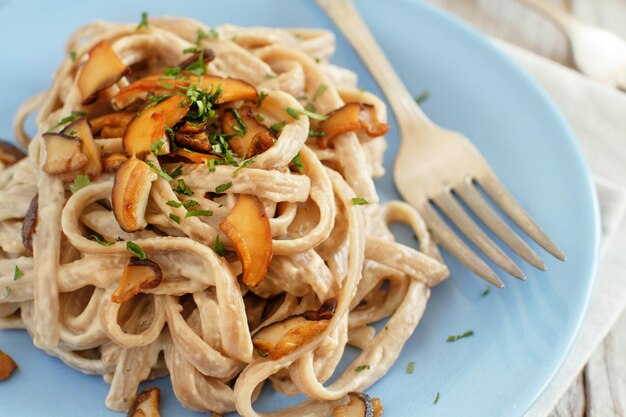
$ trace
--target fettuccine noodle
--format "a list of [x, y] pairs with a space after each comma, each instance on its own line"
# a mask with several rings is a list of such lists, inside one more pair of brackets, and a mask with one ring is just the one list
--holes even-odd
[[[237, 411], [243, 416], [326, 416], [353, 391], [363, 391], [387, 373], [420, 320], [432, 287], [449, 275], [424, 224], [414, 209], [401, 202], [380, 203], [372, 178], [383, 176], [382, 156], [386, 146], [384, 137], [368, 135], [364, 128], [342, 131], [327, 144], [318, 142], [316, 115], [326, 115], [350, 102], [372, 109], [380, 123], [386, 123], [386, 107], [378, 97], [357, 88], [356, 74], [327, 62], [335, 50], [333, 33], [321, 30], [223, 27], [211, 29], [191, 19], [161, 18], [138, 30], [136, 25], [98, 22], [83, 27], [71, 37], [66, 48], [76, 59], [67, 59], [57, 71], [49, 91], [26, 102], [15, 117], [16, 138], [28, 151], [27, 157], [13, 165], [0, 167], [0, 186], [3, 198], [0, 214], [0, 328], [26, 328], [36, 346], [86, 374], [101, 374], [110, 387], [105, 406], [118, 411], [129, 410], [140, 382], [169, 374], [177, 399], [188, 409], [221, 413]], [[144, 227], [129, 231], [121, 225], [111, 203], [116, 171], [99, 173], [73, 192], [68, 189], [78, 175], [54, 175], [43, 169], [53, 150], [46, 149], [45, 132], [60, 132], [59, 121], [73, 112], [84, 112], [94, 128], [94, 118], [120, 110], [111, 103], [119, 92], [141, 78], [178, 66], [190, 56], [189, 48], [212, 50], [214, 56], [202, 63], [201, 75], [242, 80], [254, 87], [264, 100], [242, 100], [216, 105], [215, 121], [230, 108], [248, 106], [263, 126], [277, 126], [273, 145], [251, 158], [234, 154], [234, 164], [223, 163], [224, 146], [206, 152], [215, 156], [216, 166], [150, 154], [139, 158], [165, 174], [182, 165], [182, 173], [171, 180], [155, 174], [149, 189]], [[271, 265], [258, 284], [248, 285], [241, 280], [246, 266], [235, 250], [237, 243], [221, 227], [243, 194], [261, 202], [271, 233]], [[259, 330], [296, 315], [318, 310], [327, 301], [334, 301], [332, 314], [324, 319], [320, 331], [282, 355], [259, 351], [255, 338]], [[105, 40], [130, 71], [100, 93], [94, 102], [86, 105], [77, 81], [94, 46]], [[143, 289], [123, 303], [114, 300], [129, 261], [128, 241], [138, 245], [163, 274], [157, 286]], [[285, 395], [304, 394], [309, 400], [294, 407], [267, 414], [256, 413], [252, 404], [267, 381]], [[122, 129], [93, 134], [101, 154], [129, 158]], [[411, 226], [419, 241], [419, 251], [395, 242], [388, 225], [396, 221]], [[31, 254], [23, 244], [23, 224], [33, 200], [38, 202]], [[327, 385], [348, 344], [362, 351], [344, 373]], [[155, 96], [150, 93], [123, 110], [135, 118]], [[190, 196], [176, 189], [181, 180], [204, 215], [186, 217]], [[38, 133], [31, 139], [22, 127], [29, 113], [36, 111]], [[378, 332], [371, 325], [388, 317], [385, 327]], [[369, 369], [356, 373], [354, 368], [366, 363]], [[225, 254], [216, 249], [216, 242], [224, 242]], [[284, 109], [297, 109], [299, 117], [286, 113]], [[294, 166], [294, 157], [301, 163], [302, 174]]]

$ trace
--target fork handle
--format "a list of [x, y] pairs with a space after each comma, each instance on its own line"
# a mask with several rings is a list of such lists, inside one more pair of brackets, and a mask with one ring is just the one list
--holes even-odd
[[570, 36], [575, 29], [576, 26], [578, 26], [578, 22], [568, 14], [548, 4], [543, 0], [517, 0], [520, 2], [532, 7], [554, 22], [564, 33]]
[[410, 118], [423, 124], [432, 124], [429, 118], [423, 113], [410, 94], [358, 13], [351, 0], [316, 0], [319, 5], [333, 21], [349, 41], [372, 75], [386, 97], [398, 119], [403, 117]]

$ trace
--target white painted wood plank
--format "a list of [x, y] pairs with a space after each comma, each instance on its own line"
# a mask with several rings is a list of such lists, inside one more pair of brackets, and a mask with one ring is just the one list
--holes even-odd
[[574, 382], [567, 392], [560, 401], [555, 410], [551, 413], [549, 417], [585, 417], [586, 401], [585, 394], [584, 375], [581, 373]]

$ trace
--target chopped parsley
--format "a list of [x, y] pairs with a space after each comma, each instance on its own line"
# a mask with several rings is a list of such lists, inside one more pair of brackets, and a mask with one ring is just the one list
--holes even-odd
[[127, 245], [126, 246], [127, 250], [134, 254], [137, 257], [141, 260], [143, 260], [147, 259], [147, 256], [144, 250], [137, 244], [131, 241], [127, 241]]
[[23, 277], [24, 276], [24, 272], [16, 265], [14, 271], [14, 275], [13, 280], [16, 281]]
[[69, 188], [73, 195], [81, 189], [91, 184], [91, 182], [89, 176], [85, 175], [77, 175], [73, 183], [74, 184], [70, 184]]
[[262, 102], [266, 99], [268, 95], [266, 92], [262, 91], [261, 91], [258, 96], [256, 107], [259, 108], [262, 106]]
[[63, 118], [55, 125], [49, 130], [51, 130], [66, 124], [72, 122], [78, 118], [82, 117], [86, 115], [86, 113], [81, 111], [72, 111], [70, 115]]
[[273, 133], [278, 134], [287, 123], [286, 121], [280, 121], [282, 122], [278, 122], [271, 125], [270, 128], [271, 129]]
[[321, 61], [322, 60], [318, 57], [315, 57], [314, 59], [317, 64], [319, 64]]
[[213, 159], [209, 159], [207, 160], [206, 160], [209, 170], [209, 172], [215, 172], [215, 160]]
[[310, 102], [306, 104], [304, 108], [308, 111], [314, 113], [316, 112], [316, 110], [315, 106], [311, 103]]
[[220, 241], [219, 234], [217, 234], [213, 245], [213, 249], [215, 253], [219, 256], [224, 256], [225, 252], [225, 248], [224, 244]]
[[161, 177], [169, 182], [173, 181], [173, 179], [169, 174], [159, 167], [155, 165], [152, 161], [148, 160], [146, 161], [145, 161], [148, 166]]
[[180, 218], [179, 216], [174, 214], [175, 213], [170, 213], [169, 216], [170, 219], [178, 224], [180, 224]]
[[7, 287], [5, 287], [5, 294], [2, 300], [5, 300], [10, 296], [11, 292], [11, 288]]
[[293, 36], [295, 39], [299, 41], [302, 40], [302, 35], [298, 33], [294, 33]]
[[257, 350], [255, 350], [258, 356], [262, 358], [264, 358], [270, 355], [268, 353]]
[[182, 207], [183, 204], [177, 201], [171, 200], [166, 202], [166, 205], [169, 206], [173, 207], [178, 208]]
[[365, 205], [370, 203], [365, 199], [361, 197], [354, 197], [356, 198], [352, 198], [351, 201], [353, 205]]
[[304, 170], [304, 165], [301, 160], [301, 156], [300, 152], [298, 152], [291, 161], [291, 162], [296, 168], [300, 174], [302, 174]]
[[412, 361], [408, 363], [407, 368], [406, 370], [407, 374], [413, 374], [414, 370], [415, 362]]
[[325, 84], [320, 84], [316, 90], [315, 91], [312, 97], [312, 101], [316, 101], [317, 97], [318, 98], [327, 90], [328, 86]]
[[439, 402], [440, 396], [440, 392], [437, 392], [437, 393], [433, 402], [434, 405], [435, 403], [435, 405]]
[[181, 66], [175, 66], [173, 67], [168, 67], [164, 69], [164, 75], [159, 78], [176, 78], [180, 76], [182, 71], [180, 67]]
[[430, 94], [429, 90], [424, 90], [420, 95], [415, 98], [415, 102], [419, 105], [421, 104], [429, 98]]
[[233, 185], [232, 182], [228, 182], [228, 183], [221, 184], [216, 187], [215, 190], [216, 193], [220, 194], [224, 193], [227, 190]]
[[258, 114], [254, 117], [258, 120], [256, 121], [263, 122], [265, 120], [264, 116], [260, 115], [262, 114]]
[[189, 199], [185, 201], [181, 204], [187, 209], [198, 205], [200, 204], [196, 201], [192, 199]]
[[255, 162], [255, 157], [253, 157], [243, 161], [241, 165], [235, 169], [232, 173], [232, 176], [235, 176], [242, 168], [247, 167], [253, 163]]
[[488, 295], [491, 291], [491, 287], [489, 286], [488, 285], [482, 293], [481, 292], [481, 297], [484, 297]]
[[201, 48], [188, 48], [182, 52], [190, 52], [197, 53], [197, 59], [193, 62], [183, 68], [197, 76], [207, 75], [207, 69], [205, 63], [205, 49]]
[[74, 62], [76, 60], [77, 56], [76, 52], [74, 51], [70, 51], [69, 54], [70, 59]]
[[179, 194], [188, 195], [186, 196], [191, 196], [194, 194], [192, 190], [187, 187], [183, 179], [178, 179], [177, 186], [177, 187], [174, 191]]
[[235, 130], [238, 134], [242, 136], [246, 135], [247, 131], [247, 126], [245, 122], [242, 119], [239, 113], [236, 108], [232, 108], [230, 109], [237, 122], [238, 126], [233, 126], [233, 130]]
[[285, 111], [291, 116], [296, 119], [298, 119], [300, 114], [304, 115], [312, 119], [322, 121], [327, 120], [329, 116], [316, 113], [313, 112], [305, 109], [300, 109], [286, 108]]
[[327, 134], [323, 131], [309, 130], [309, 137], [322, 137], [326, 135]]
[[143, 12], [141, 15], [141, 19], [136, 29], [136, 31], [138, 31], [142, 29], [149, 29], [148, 17], [148, 13], [147, 12]]
[[114, 244], [116, 242], [109, 242], [103, 239], [99, 236], [95, 234], [94, 234], [90, 236], [90, 239], [92, 239], [97, 243], [103, 246], [108, 247]]
[[76, 137], [77, 131], [75, 130], [70, 130], [67, 134], [67, 136], [74, 137]]
[[266, 73], [265, 75], [265, 79], [272, 79], [276, 77], [277, 76], [269, 73]]
[[173, 178], [174, 178], [181, 175], [183, 170], [183, 166], [181, 165], [180, 165], [172, 171], [169, 175]]
[[150, 149], [153, 154], [158, 155], [165, 143], [165, 138], [161, 138], [161, 139], [155, 142], [151, 145]]
[[161, 102], [173, 96], [171, 95], [163, 95], [159, 96], [155, 95], [151, 95], [148, 99], [149, 104], [146, 107], [147, 109], [151, 108], [155, 106]]
[[456, 335], [450, 336], [445, 340], [448, 342], [454, 342], [460, 339], [472, 336], [474, 335], [474, 332], [471, 330], [469, 330], [460, 335]]
[[360, 372], [367, 369], [368, 370], [370, 370], [371, 369], [369, 364], [364, 364], [366, 365], [361, 365], [355, 368], [355, 372]]
[[212, 216], [213, 212], [210, 210], [191, 210], [186, 213], [185, 218], [193, 217], [208, 216]]

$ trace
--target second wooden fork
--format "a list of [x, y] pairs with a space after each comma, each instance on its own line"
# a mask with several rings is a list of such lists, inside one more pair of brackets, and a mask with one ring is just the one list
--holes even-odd
[[400, 145], [394, 167], [394, 179], [401, 196], [418, 209], [438, 243], [468, 268], [489, 282], [500, 287], [504, 286], [497, 274], [450, 228], [437, 212], [436, 207], [448, 217], [469, 240], [497, 265], [510, 274], [521, 279], [525, 278], [523, 272], [507, 254], [490, 239], [487, 235], [471, 218], [460, 203], [459, 198], [504, 242], [523, 259], [537, 268], [545, 270], [545, 265], [537, 254], [515, 233], [482, 196], [477, 187], [477, 183], [489, 196], [524, 232], [556, 258], [564, 260], [564, 255], [560, 250], [507, 191], [470, 141], [463, 136], [435, 125], [419, 108], [407, 90], [362, 20], [350, 0], [316, 0], [320, 6], [343, 32], [364, 62], [391, 104], [400, 130]]

